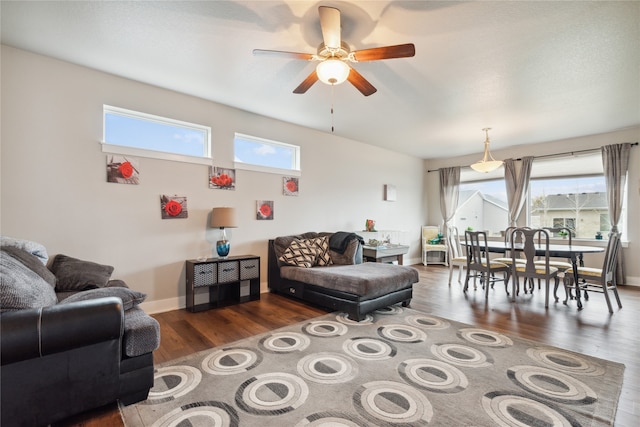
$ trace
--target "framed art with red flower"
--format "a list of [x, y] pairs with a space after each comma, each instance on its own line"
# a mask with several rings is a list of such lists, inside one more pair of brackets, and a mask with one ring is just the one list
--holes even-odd
[[257, 203], [257, 217], [256, 215], [257, 220], [274, 220], [274, 202], [270, 201], [258, 200]]
[[235, 190], [236, 178], [236, 169], [223, 168], [219, 167], [209, 166], [209, 188], [216, 189]]
[[139, 171], [137, 158], [135, 159], [123, 156], [113, 155], [109, 155], [107, 158], [107, 182], [126, 184], [132, 184], [136, 185], [139, 184]]
[[299, 192], [299, 178], [295, 177], [283, 177], [283, 191], [284, 195], [289, 196], [298, 196]]
[[182, 196], [173, 196], [161, 195], [160, 199], [161, 203], [161, 213], [162, 219], [188, 218], [187, 198]]

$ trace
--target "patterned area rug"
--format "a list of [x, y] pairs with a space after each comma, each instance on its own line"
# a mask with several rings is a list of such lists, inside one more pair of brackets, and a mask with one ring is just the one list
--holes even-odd
[[410, 309], [395, 306], [374, 313], [361, 323], [352, 322], [343, 314], [335, 313], [189, 356], [157, 367], [154, 386], [147, 401], [120, 409], [126, 426], [426, 426], [612, 426], [623, 379], [624, 365], [477, 328]]

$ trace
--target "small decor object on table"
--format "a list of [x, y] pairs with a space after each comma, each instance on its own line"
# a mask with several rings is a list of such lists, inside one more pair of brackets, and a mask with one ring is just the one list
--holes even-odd
[[299, 179], [296, 177], [283, 177], [283, 191], [284, 195], [289, 196], [298, 196], [299, 192]]
[[121, 156], [112, 155], [107, 157], [107, 182], [125, 184], [131, 184], [135, 185], [139, 184], [139, 172], [137, 160]]
[[256, 204], [257, 204], [257, 211], [256, 220], [274, 220], [274, 202], [272, 201], [258, 200]]
[[595, 239], [598, 240], [603, 240], [603, 236], [601, 232], [599, 230], [597, 233], [596, 231]]
[[188, 218], [187, 201], [187, 197], [179, 196], [171, 196], [163, 195], [160, 197], [161, 205], [161, 213], [162, 219], [184, 218]]
[[209, 188], [216, 189], [235, 190], [236, 178], [236, 173], [235, 169], [231, 169], [211, 166], [209, 166]]
[[365, 231], [368, 232], [376, 232], [375, 227], [375, 221], [370, 219], [367, 219], [365, 223]]

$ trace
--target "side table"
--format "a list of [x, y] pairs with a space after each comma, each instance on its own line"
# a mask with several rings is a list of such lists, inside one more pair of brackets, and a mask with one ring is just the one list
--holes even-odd
[[[203, 260], [186, 260], [186, 310], [193, 312], [201, 311], [260, 299], [260, 257], [253, 255], [243, 255], [224, 258], [210, 258]], [[208, 302], [196, 304], [196, 294], [198, 288], [208, 288]]]
[[376, 262], [390, 262], [397, 261], [399, 265], [403, 265], [403, 255], [407, 253], [409, 249], [409, 246], [393, 244], [387, 244], [389, 245], [377, 246], [373, 246], [363, 245], [363, 258], [365, 261]]

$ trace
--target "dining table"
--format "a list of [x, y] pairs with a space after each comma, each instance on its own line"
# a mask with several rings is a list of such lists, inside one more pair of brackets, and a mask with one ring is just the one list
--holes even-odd
[[[569, 244], [549, 244], [548, 248], [549, 258], [565, 258], [571, 260], [574, 283], [578, 284], [578, 266], [584, 266], [583, 257], [584, 253], [600, 253], [605, 251], [604, 247]], [[487, 240], [487, 244], [486, 248], [489, 252], [496, 253], [506, 253], [507, 251], [514, 250], [518, 251], [523, 249], [523, 244], [516, 244], [512, 247], [509, 242], [499, 241], [491, 241]], [[546, 251], [546, 245], [540, 245], [536, 244], [536, 256], [544, 256]], [[579, 287], [576, 286], [576, 298], [578, 311], [582, 309], [581, 294]]]

